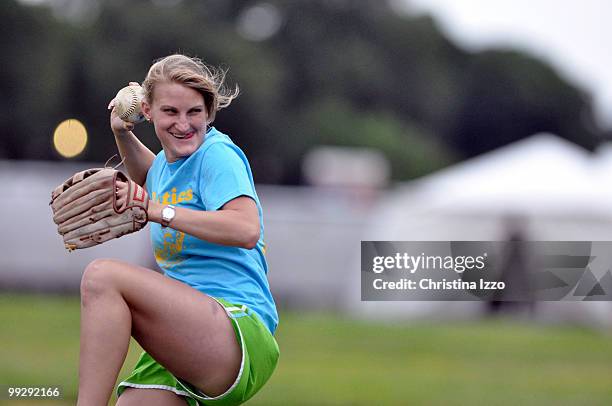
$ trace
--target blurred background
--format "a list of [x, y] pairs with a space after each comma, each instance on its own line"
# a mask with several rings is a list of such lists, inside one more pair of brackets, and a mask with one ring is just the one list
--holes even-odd
[[[5, 196], [0, 205], [4, 215], [0, 275], [0, 385], [62, 385], [64, 401], [36, 401], [32, 404], [73, 404], [76, 398], [79, 312], [78, 288], [82, 269], [94, 258], [112, 256], [155, 268], [147, 231], [80, 252], [66, 253], [51, 219], [50, 191], [77, 170], [103, 165], [117, 151], [108, 123], [107, 104], [128, 81], [142, 81], [153, 60], [180, 51], [226, 69], [228, 85], [239, 84], [242, 95], [216, 118], [215, 127], [229, 134], [248, 155], [264, 210], [271, 287], [282, 314], [277, 336], [282, 352], [280, 366], [268, 385], [248, 404], [263, 405], [467, 404], [602, 405], [612, 404], [612, 305], [608, 302], [542, 302], [494, 311], [485, 302], [361, 302], [360, 297], [360, 240], [507, 240], [612, 240], [612, 143], [612, 73], [607, 42], [612, 5], [604, 0], [588, 0], [574, 4], [550, 1], [338, 0], [287, 1], [179, 0], [7, 0], [0, 3], [0, 104], [0, 177]], [[141, 123], [134, 132], [156, 153], [161, 148], [151, 127]], [[132, 367], [140, 348], [133, 342], [123, 375]]]

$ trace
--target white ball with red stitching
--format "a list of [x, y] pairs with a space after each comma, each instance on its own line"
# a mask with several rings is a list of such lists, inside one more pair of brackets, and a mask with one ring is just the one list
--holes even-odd
[[145, 118], [141, 111], [141, 103], [144, 98], [144, 89], [138, 85], [129, 85], [119, 90], [114, 100], [114, 107], [117, 114], [122, 120], [133, 123], [141, 123]]

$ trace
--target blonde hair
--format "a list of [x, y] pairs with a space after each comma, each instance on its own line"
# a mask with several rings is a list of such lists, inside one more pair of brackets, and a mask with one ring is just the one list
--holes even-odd
[[157, 60], [151, 66], [142, 85], [145, 93], [145, 98], [148, 103], [152, 103], [155, 88], [158, 83], [165, 82], [173, 82], [181, 84], [196, 90], [203, 96], [208, 117], [208, 122], [211, 123], [214, 119], [217, 111], [230, 105], [233, 99], [240, 93], [237, 84], [233, 90], [227, 89], [224, 84], [226, 71], [207, 65], [198, 58], [179, 54], [174, 54]]

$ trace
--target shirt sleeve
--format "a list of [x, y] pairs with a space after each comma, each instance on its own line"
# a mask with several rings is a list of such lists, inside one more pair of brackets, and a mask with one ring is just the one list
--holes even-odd
[[202, 163], [202, 173], [199, 186], [201, 196], [206, 209], [212, 211], [220, 209], [222, 206], [231, 200], [240, 196], [247, 196], [255, 199], [255, 195], [248, 167], [248, 162], [242, 151], [237, 148], [221, 142], [217, 142], [208, 147], [204, 155]]

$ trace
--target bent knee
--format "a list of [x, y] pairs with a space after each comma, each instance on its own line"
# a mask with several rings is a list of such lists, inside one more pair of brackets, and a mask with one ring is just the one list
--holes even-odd
[[110, 259], [96, 259], [87, 265], [82, 276], [80, 288], [81, 296], [83, 301], [107, 291], [113, 287], [113, 274], [120, 265], [118, 261]]

